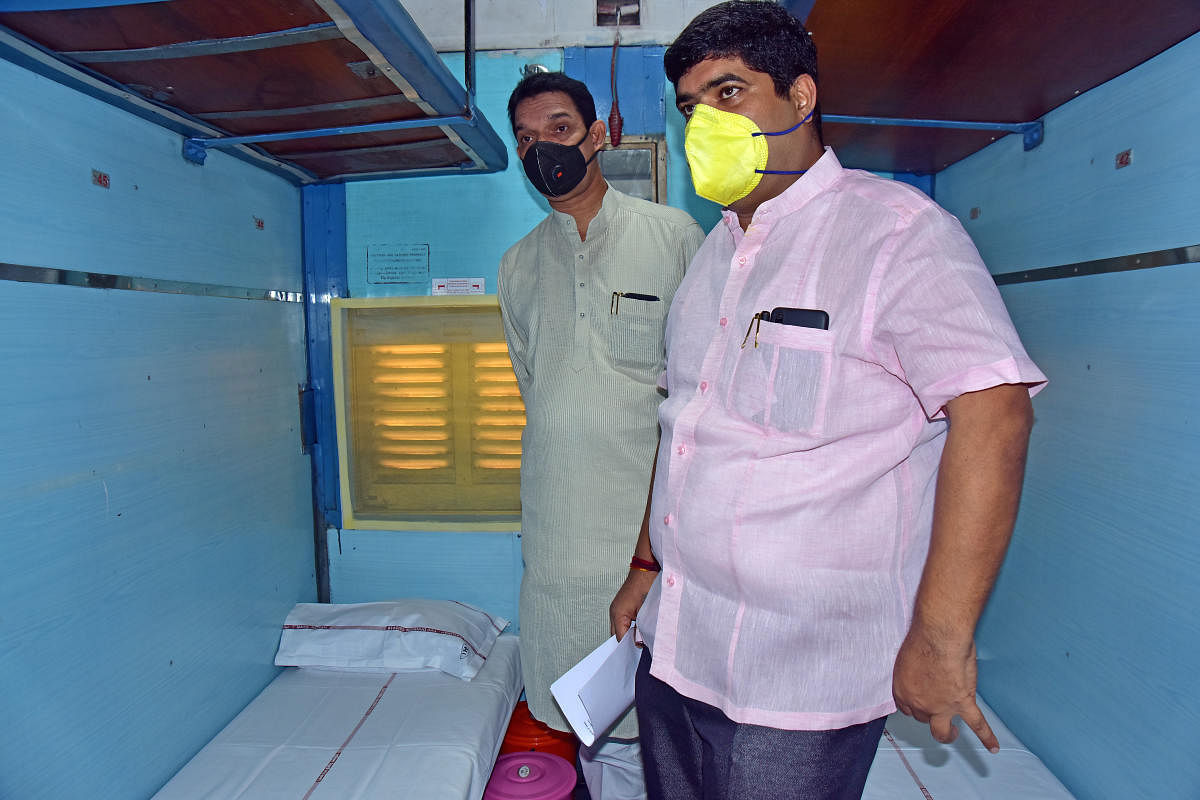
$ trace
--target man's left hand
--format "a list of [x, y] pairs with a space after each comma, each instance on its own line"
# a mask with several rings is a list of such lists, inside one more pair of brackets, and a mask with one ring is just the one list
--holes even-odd
[[976, 682], [977, 678], [976, 649], [972, 639], [965, 644], [949, 645], [928, 634], [914, 624], [899, 651], [895, 664], [893, 680], [893, 695], [898, 708], [901, 712], [929, 725], [933, 738], [949, 745], [957, 736], [957, 729], [953, 724], [953, 716], [959, 715], [991, 753], [999, 752], [998, 740], [976, 702]]

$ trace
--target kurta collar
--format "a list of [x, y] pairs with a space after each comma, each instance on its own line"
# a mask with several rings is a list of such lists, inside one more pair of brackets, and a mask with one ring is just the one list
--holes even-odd
[[[606, 180], [605, 182], [606, 189], [602, 199], [601, 206], [594, 217], [588, 224], [587, 229], [589, 238], [604, 232], [620, 201], [617, 193]], [[578, 241], [579, 237], [577, 223], [572, 215], [551, 208], [551, 215], [557, 222], [563, 232]]]
[[[769, 224], [770, 220], [780, 218], [802, 207], [819, 194], [837, 182], [845, 171], [831, 148], [826, 146], [823, 155], [812, 166], [781, 194], [762, 203], [755, 211], [751, 223], [756, 224], [761, 222]], [[723, 221], [737, 242], [743, 234], [737, 214], [727, 209], [722, 210]]]

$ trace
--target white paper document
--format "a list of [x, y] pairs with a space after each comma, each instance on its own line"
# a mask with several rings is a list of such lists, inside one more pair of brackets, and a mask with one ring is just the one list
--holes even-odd
[[601, 735], [632, 705], [634, 698], [634, 681], [641, 650], [635, 643], [634, 627], [629, 631], [619, 643], [614, 635], [550, 685], [550, 690], [573, 729], [584, 745], [590, 746]]

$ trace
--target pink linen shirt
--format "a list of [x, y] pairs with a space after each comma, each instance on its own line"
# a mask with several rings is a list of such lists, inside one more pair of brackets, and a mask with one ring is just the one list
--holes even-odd
[[[1047, 380], [1025, 353], [990, 275], [958, 221], [911, 186], [843, 168], [828, 148], [816, 164], [781, 195], [760, 205], [745, 233], [732, 212], [707, 237], [674, 297], [666, 330], [667, 365], [660, 383], [669, 392], [658, 413], [662, 432], [652, 503], [651, 542], [663, 568], [638, 616], [638, 626], [653, 655], [653, 674], [685, 695], [717, 707], [735, 721], [795, 730], [834, 729], [871, 720], [896, 710], [890, 689], [894, 659], [911, 620], [912, 606], [928, 548], [936, 476], [946, 429], [943, 405], [960, 394], [1003, 384], [1028, 384], [1032, 394]], [[777, 307], [820, 309], [829, 313], [828, 330], [754, 321], [754, 315]]]

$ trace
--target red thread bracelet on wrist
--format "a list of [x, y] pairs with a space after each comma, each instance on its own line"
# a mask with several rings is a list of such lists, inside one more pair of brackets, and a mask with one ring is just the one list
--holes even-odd
[[661, 571], [661, 565], [655, 560], [646, 560], [635, 556], [631, 558], [630, 568], [642, 571], [651, 572], [656, 572]]

